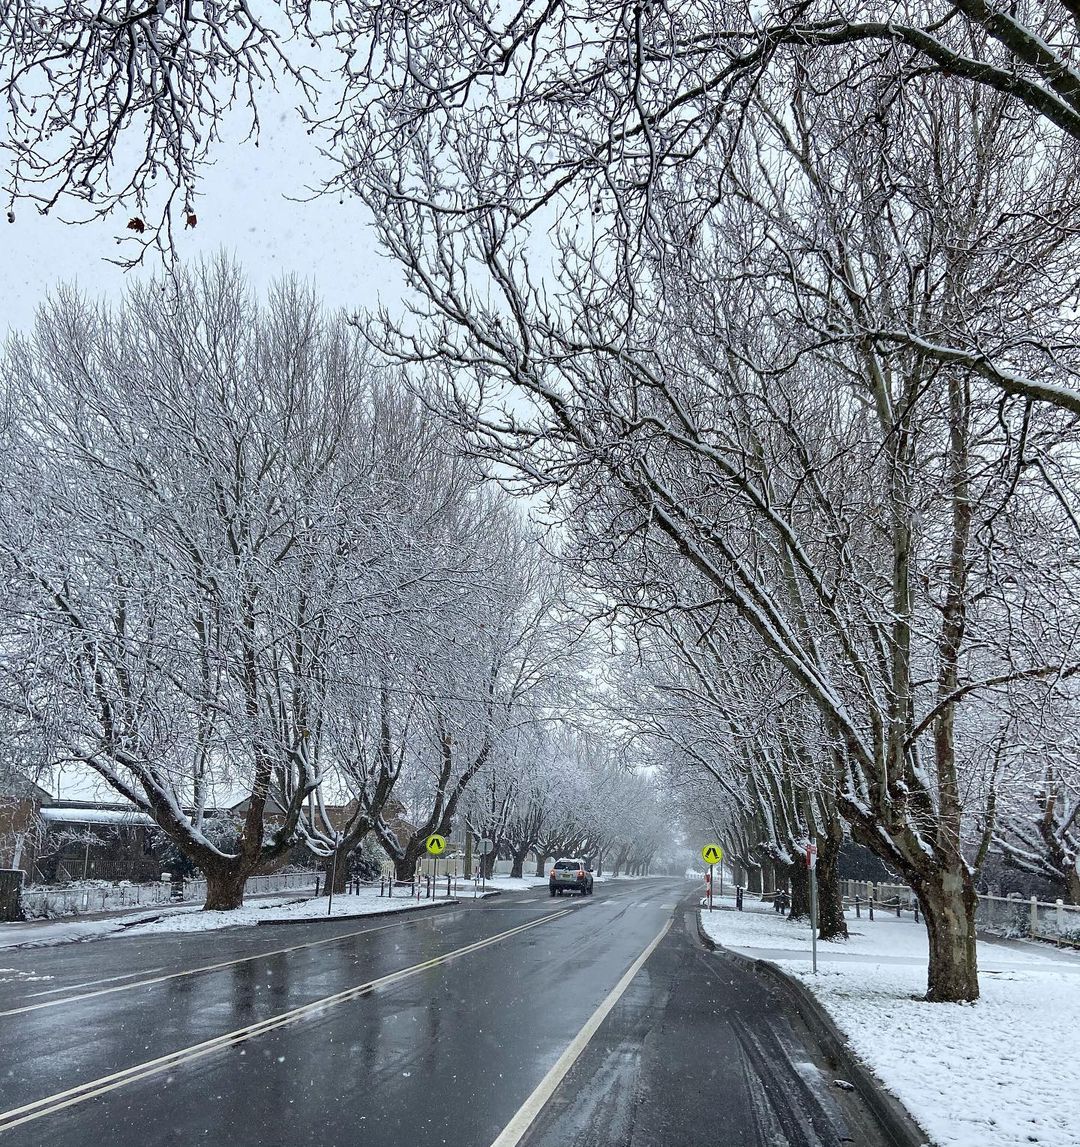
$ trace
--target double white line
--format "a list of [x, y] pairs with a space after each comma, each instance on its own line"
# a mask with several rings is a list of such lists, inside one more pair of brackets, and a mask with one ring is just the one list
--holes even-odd
[[77, 1086], [0, 1114], [0, 1133], [108, 1093], [126, 1085], [194, 1061], [212, 1053], [297, 1022], [326, 1009], [399, 982], [569, 914], [574, 909], [564, 909], [423, 962], [358, 985], [247, 1026]]

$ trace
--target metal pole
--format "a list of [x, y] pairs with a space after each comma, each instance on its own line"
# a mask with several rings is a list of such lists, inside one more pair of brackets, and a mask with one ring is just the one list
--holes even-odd
[[332, 906], [334, 891], [334, 887], [336, 880], [336, 865], [338, 849], [336, 844], [335, 846], [332, 861], [329, 889], [329, 894], [327, 916], [331, 915]]
[[[817, 914], [817, 894], [816, 863], [810, 863], [810, 899], [812, 934], [812, 968], [815, 975], [817, 972], [817, 933], [818, 929]], [[812, 859], [816, 862], [816, 854]]]
[[713, 909], [713, 894], [714, 872], [714, 866], [710, 863], [709, 870], [709, 892], [708, 896], [709, 902], [708, 906], [710, 913]]
[[721, 860], [720, 867], [720, 895], [721, 901], [723, 898], [723, 882], [724, 880], [723, 865]]

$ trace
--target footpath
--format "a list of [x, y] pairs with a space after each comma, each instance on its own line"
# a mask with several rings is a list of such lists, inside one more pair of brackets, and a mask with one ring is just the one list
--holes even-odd
[[1080, 954], [1035, 942], [979, 940], [980, 1000], [961, 1006], [925, 1002], [928, 950], [924, 925], [879, 913], [873, 922], [848, 912], [849, 940], [818, 944], [818, 974], [812, 972], [810, 928], [806, 921], [789, 921], [766, 905], [747, 901], [741, 913], [727, 897], [714, 911], [701, 910], [701, 929], [712, 942], [746, 958], [767, 961], [809, 988], [856, 1056], [903, 1105], [938, 1147], [1018, 1147], [1030, 1143], [1049, 1147], [1076, 1147], [1080, 1142]]

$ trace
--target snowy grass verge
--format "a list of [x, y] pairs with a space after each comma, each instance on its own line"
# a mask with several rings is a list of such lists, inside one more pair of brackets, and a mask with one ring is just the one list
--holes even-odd
[[403, 897], [380, 897], [376, 889], [364, 889], [358, 894], [346, 894], [335, 896], [329, 911], [327, 897], [310, 898], [283, 904], [253, 904], [231, 911], [206, 911], [199, 909], [182, 913], [175, 913], [147, 923], [129, 926], [125, 930], [128, 934], [145, 935], [167, 932], [201, 932], [266, 923], [289, 923], [316, 922], [328, 919], [359, 917], [376, 914], [392, 913], [456, 902], [454, 898], [423, 899], [419, 900]]
[[1051, 1147], [1076, 1147], [1080, 1140], [1080, 1092], [1075, 1077], [1080, 1056], [1080, 958], [1052, 950], [979, 942], [981, 999], [972, 1005], [929, 1004], [920, 998], [926, 991], [927, 943], [924, 928], [910, 920], [849, 918], [850, 940], [818, 944], [819, 972], [815, 977], [809, 965], [810, 935], [806, 924], [787, 921], [768, 909], [748, 904], [748, 911], [701, 911], [703, 931], [715, 942], [746, 955], [769, 960], [806, 985], [822, 1003], [846, 1037], [852, 1050], [905, 1106], [939, 1147], [1016, 1147], [1028, 1143]]
[[[232, 912], [205, 911], [194, 904], [154, 911], [149, 910], [90, 921], [65, 921], [47, 924], [5, 925], [0, 930], [0, 949], [49, 947], [61, 944], [101, 939], [119, 935], [148, 935], [161, 933], [204, 932], [239, 926], [252, 926], [264, 922], [283, 923], [321, 920], [327, 918], [327, 898], [309, 896], [257, 899]], [[415, 900], [402, 895], [391, 898], [380, 897], [377, 890], [364, 890], [358, 895], [341, 895], [334, 898], [331, 918], [370, 915], [374, 913], [406, 911], [438, 903], [456, 903], [459, 899], [471, 897], [471, 892], [449, 900], [444, 896], [435, 900]]]

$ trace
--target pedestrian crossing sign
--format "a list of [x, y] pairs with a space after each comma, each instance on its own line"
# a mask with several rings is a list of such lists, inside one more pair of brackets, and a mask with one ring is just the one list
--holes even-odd
[[436, 857], [446, 849], [446, 840], [442, 835], [434, 834], [427, 838], [426, 843], [426, 848], [429, 854]]
[[701, 849], [701, 854], [705, 862], [710, 865], [717, 864], [722, 860], [723, 852], [721, 846], [714, 844], [707, 844]]

